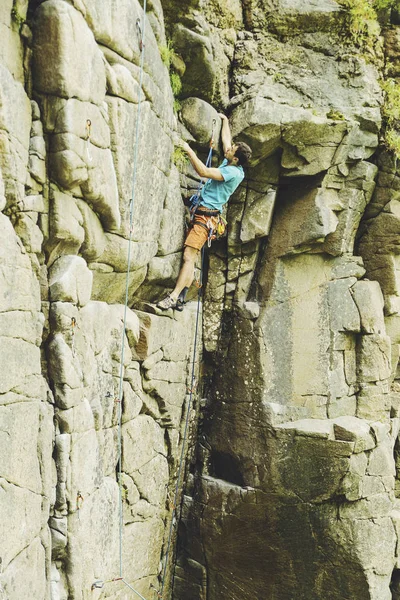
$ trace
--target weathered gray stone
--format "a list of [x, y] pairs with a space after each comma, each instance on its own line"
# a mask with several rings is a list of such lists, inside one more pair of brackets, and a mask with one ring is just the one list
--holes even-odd
[[270, 188], [266, 193], [262, 195], [258, 193], [248, 193], [247, 200], [240, 231], [240, 238], [243, 243], [268, 235], [270, 230], [276, 198], [276, 188]]
[[333, 331], [345, 331], [360, 332], [360, 315], [357, 306], [354, 301], [351, 293], [352, 287], [356, 282], [354, 278], [336, 280], [329, 284], [328, 291], [328, 302], [330, 309], [330, 326]]
[[385, 333], [385, 325], [383, 315], [384, 301], [380, 287], [378, 282], [358, 281], [352, 288], [352, 294], [360, 314], [362, 331], [365, 333], [374, 333], [381, 334]]
[[[99, 263], [92, 263], [89, 265], [93, 275], [93, 285], [92, 298], [97, 301], [113, 303], [120, 303], [124, 302], [126, 295], [126, 273], [115, 273], [110, 266]], [[130, 273], [128, 285], [128, 295], [129, 303], [131, 303], [137, 290], [146, 278], [147, 270], [147, 265]]]
[[334, 418], [333, 426], [335, 439], [355, 442], [354, 452], [357, 453], [363, 452], [370, 450], [376, 446], [376, 442], [370, 430], [370, 426], [364, 421], [355, 417], [345, 416]]
[[37, 8], [34, 33], [33, 64], [35, 85], [38, 92], [68, 98], [77, 98], [83, 101], [99, 104], [103, 101], [105, 94], [105, 69], [101, 54], [96, 44], [93, 34], [87, 25], [82, 15], [68, 3], [60, 3], [56, 0], [49, 0]]
[[80, 596], [82, 590], [90, 589], [95, 580], [113, 578], [118, 570], [118, 529], [115, 525], [118, 521], [118, 487], [115, 481], [106, 478], [98, 489], [94, 490], [92, 495], [85, 496], [79, 511], [79, 519], [76, 510], [76, 497], [70, 499], [74, 504], [73, 513], [68, 516], [69, 537], [67, 558], [71, 569], [68, 580], [70, 593]]
[[182, 103], [181, 116], [184, 124], [190, 133], [198, 143], [205, 146], [209, 144], [212, 134], [217, 145], [220, 138], [221, 126], [221, 120], [216, 110], [209, 103], [195, 97], [185, 99]]
[[[13, 0], [6, 0], [2, 5], [0, 9], [0, 25], [1, 33], [0, 54], [0, 61], [11, 73], [14, 79], [22, 83], [24, 82], [23, 63], [23, 45], [19, 33], [19, 27], [13, 20], [12, 14]], [[27, 2], [24, 0], [17, 3], [21, 16], [25, 19], [27, 11]]]
[[[1, 491], [0, 499], [2, 513], [4, 517], [2, 520], [2, 541], [1, 545], [3, 572], [7, 568], [9, 564], [20, 552], [34, 541], [40, 534], [42, 519], [42, 512], [41, 499], [40, 495], [23, 487], [9, 483], [5, 479], [1, 479], [0, 487]], [[12, 531], [13, 535], [9, 535]]]
[[[195, 96], [210, 102], [220, 86], [219, 80], [221, 71], [227, 71], [229, 63], [226, 56], [220, 56], [220, 64], [214, 60], [215, 47], [213, 47], [213, 40], [211, 39], [209, 26], [203, 18], [199, 15], [198, 20], [198, 27], [191, 29], [179, 23], [175, 28], [172, 40], [175, 50], [186, 57], [186, 69], [182, 80], [186, 96]], [[203, 73], [200, 80], [198, 76], [199, 72]], [[222, 98], [226, 101], [226, 97]]]
[[357, 417], [369, 420], [375, 420], [381, 418], [382, 415], [388, 415], [391, 407], [391, 397], [387, 390], [381, 388], [377, 385], [368, 385], [364, 384], [357, 398]]
[[[37, 537], [33, 542], [26, 547], [17, 555], [3, 575], [2, 580], [3, 590], [7, 597], [11, 598], [26, 597], [30, 596], [41, 599], [46, 597], [47, 589], [47, 584], [45, 576], [45, 569], [46, 563], [45, 550], [39, 537]], [[23, 578], [19, 575], [23, 573]]]
[[40, 357], [40, 350], [36, 345], [14, 337], [2, 337], [0, 345], [0, 360], [2, 367], [2, 376], [0, 379], [0, 393], [5, 393], [12, 390], [17, 391], [18, 385], [26, 379], [28, 381], [35, 376], [41, 376]]
[[48, 251], [51, 252], [49, 263], [53, 263], [55, 259], [64, 254], [77, 254], [81, 247], [85, 238], [85, 232], [83, 226], [83, 218], [76, 201], [72, 196], [61, 192], [52, 186], [51, 190], [50, 211], [50, 215], [52, 223], [51, 233], [51, 237], [47, 245]]
[[1, 64], [0, 69], [1, 93], [0, 99], [1, 103], [0, 116], [0, 143], [1, 155], [0, 166], [5, 186], [8, 204], [22, 200], [24, 196], [24, 187], [28, 162], [28, 154], [31, 123], [31, 117], [30, 102], [22, 84], [14, 80], [10, 72]]
[[320, 118], [303, 109], [289, 107], [261, 97], [257, 97], [246, 102], [233, 112], [233, 132], [235, 136], [239, 134], [247, 139], [255, 154], [254, 159], [259, 160], [270, 155], [284, 143], [284, 150], [282, 160], [282, 166], [291, 174], [298, 173], [313, 175], [330, 167], [332, 163], [337, 148], [343, 140], [347, 130], [347, 123], [333, 122]]
[[83, 219], [82, 226], [85, 234], [84, 241], [81, 247], [81, 252], [86, 261], [94, 261], [103, 253], [106, 242], [105, 235], [100, 220], [93, 210], [89, 207], [87, 203], [81, 200], [77, 200], [77, 205], [82, 215]]
[[92, 273], [87, 267], [86, 262], [81, 257], [75, 256], [62, 256], [56, 260], [50, 270], [50, 278], [49, 282], [50, 296], [52, 301], [71, 302], [80, 306], [83, 306], [89, 302], [91, 296], [92, 278]]
[[[313, 438], [332, 439], [333, 435], [332, 423], [328, 420], [308, 419], [299, 421], [295, 421], [291, 423], [286, 423], [276, 426], [276, 429], [281, 429], [285, 431], [295, 430], [296, 435]], [[346, 440], [350, 442], [354, 440]]]
[[387, 379], [391, 373], [391, 364], [390, 360], [391, 354], [390, 339], [387, 335], [371, 334], [361, 336], [358, 348], [358, 366], [359, 374], [365, 382], [380, 381]]

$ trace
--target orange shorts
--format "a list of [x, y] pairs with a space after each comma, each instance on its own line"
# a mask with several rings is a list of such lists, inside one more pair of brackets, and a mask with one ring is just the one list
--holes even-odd
[[196, 215], [194, 221], [191, 225], [187, 236], [185, 241], [184, 246], [188, 246], [198, 250], [201, 250], [204, 245], [207, 241], [208, 237], [208, 230], [207, 223], [211, 222], [213, 228], [216, 229], [218, 222], [218, 216]]

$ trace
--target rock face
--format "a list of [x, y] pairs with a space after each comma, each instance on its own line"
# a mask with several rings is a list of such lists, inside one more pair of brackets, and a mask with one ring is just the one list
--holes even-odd
[[[382, 78], [386, 72], [397, 81], [399, 46], [398, 13], [390, 8], [381, 12], [382, 37], [352, 40], [348, 11], [335, 0], [148, 0], [145, 17], [139, 0], [3, 0], [0, 9], [0, 278], [0, 599], [73, 600], [153, 598], [158, 590], [165, 600], [247, 600], [264, 597], [273, 600], [395, 600], [400, 598], [399, 412], [400, 386], [399, 180], [397, 160], [382, 144]], [[198, 186], [197, 174], [173, 152], [177, 133], [205, 157], [212, 131], [220, 137], [219, 110], [229, 115], [234, 136], [252, 145], [253, 157], [244, 181], [227, 206], [228, 236], [214, 243], [207, 255], [202, 302], [198, 305], [193, 291], [183, 313], [160, 313], [153, 305], [174, 282], [180, 267], [186, 215], [181, 199]]]

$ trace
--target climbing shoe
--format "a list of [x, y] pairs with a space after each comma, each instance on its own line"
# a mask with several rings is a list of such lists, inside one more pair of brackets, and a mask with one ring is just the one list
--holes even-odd
[[184, 307], [184, 306], [186, 303], [179, 298], [178, 299], [174, 308], [178, 311], [183, 311]]
[[177, 307], [177, 301], [169, 295], [167, 295], [162, 301], [158, 302], [156, 306], [162, 310], [167, 310], [173, 308], [173, 309]]
[[184, 287], [178, 297], [175, 308], [179, 311], [183, 311], [184, 307], [186, 303], [186, 296], [188, 292], [189, 288], [188, 287]]

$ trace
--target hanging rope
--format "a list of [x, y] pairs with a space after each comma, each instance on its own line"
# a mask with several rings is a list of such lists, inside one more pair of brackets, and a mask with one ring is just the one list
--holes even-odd
[[172, 504], [172, 513], [166, 553], [160, 593], [158, 597], [162, 599], [163, 595], [172, 539], [173, 530], [176, 522], [177, 522], [176, 515], [178, 503], [179, 490], [181, 478], [185, 461], [185, 456], [187, 436], [189, 427], [190, 414], [193, 398], [196, 388], [196, 379], [195, 374], [197, 347], [199, 328], [199, 320], [201, 301], [202, 289], [202, 282], [205, 248], [203, 247], [202, 252], [200, 276], [200, 285], [198, 289], [196, 320], [193, 355], [192, 365], [191, 382], [189, 390], [189, 398], [186, 416], [185, 426], [179, 465], [177, 479], [175, 487], [174, 498]]
[[[127, 266], [123, 326], [121, 344], [119, 383], [118, 397], [114, 400], [118, 407], [118, 466], [119, 506], [119, 577], [105, 581], [98, 580], [93, 583], [92, 590], [103, 588], [105, 584], [120, 581], [140, 598], [147, 600], [123, 578], [123, 502], [122, 479], [122, 407], [125, 343], [129, 294], [129, 279], [131, 268], [131, 260], [133, 229], [133, 213], [137, 175], [141, 112], [144, 65], [146, 6], [148, 0], [144, 0], [143, 9], [143, 27], [141, 27], [141, 20], [137, 20], [136, 25], [139, 38], [139, 47], [141, 52], [138, 107], [136, 126], [132, 184], [132, 195], [130, 203], [129, 220], [129, 232]], [[171, 502], [172, 514], [162, 579], [161, 590], [157, 590], [155, 586], [151, 585], [158, 598], [162, 600], [174, 526], [176, 522], [176, 515], [179, 490], [184, 467], [187, 437], [189, 428], [190, 413], [196, 386], [195, 370], [196, 364], [201, 298], [202, 277], [204, 260], [204, 247], [201, 260], [200, 283], [198, 294], [191, 381], [187, 411], [177, 478], [173, 502]], [[211, 166], [214, 137], [214, 128], [217, 121], [213, 120], [212, 135], [206, 166]], [[88, 120], [87, 124], [88, 132], [87, 140], [90, 145], [90, 125]], [[198, 192], [199, 198], [203, 183], [202, 179], [199, 185]], [[111, 397], [112, 393], [108, 392], [107, 397]]]
[[[191, 380], [190, 386], [188, 389], [189, 398], [186, 416], [184, 432], [181, 451], [178, 471], [173, 500], [171, 501], [169, 493], [167, 493], [167, 498], [172, 509], [171, 521], [170, 526], [166, 553], [160, 591], [156, 590], [158, 598], [162, 600], [163, 596], [169, 559], [170, 555], [173, 531], [175, 524], [179, 521], [176, 517], [180, 484], [184, 468], [185, 460], [186, 445], [189, 427], [190, 413], [193, 401], [193, 396], [196, 392], [197, 384], [195, 372], [196, 368], [197, 349], [199, 329], [199, 322], [201, 301], [203, 280], [203, 273], [205, 248], [203, 245], [201, 256], [201, 263], [198, 287], [197, 307], [192, 365]], [[210, 143], [210, 147], [206, 163], [207, 168], [211, 166], [214, 141], [214, 136], [216, 121], [215, 118], [212, 123], [212, 133]], [[197, 197], [195, 206], [192, 207], [193, 215], [201, 199], [201, 190], [204, 184], [203, 177], [200, 181], [195, 197]]]
[[123, 386], [124, 364], [125, 336], [127, 321], [127, 314], [129, 295], [129, 281], [131, 266], [131, 259], [133, 228], [133, 209], [134, 205], [137, 176], [138, 156], [142, 99], [142, 91], [144, 67], [144, 45], [145, 32], [147, 0], [144, 0], [143, 9], [143, 28], [140, 27], [140, 18], [136, 23], [139, 36], [139, 46], [141, 53], [140, 66], [139, 93], [135, 137], [134, 158], [133, 162], [134, 166], [132, 181], [132, 192], [130, 204], [128, 251], [125, 296], [123, 326], [121, 345], [120, 370], [119, 378], [118, 405], [118, 473], [119, 495], [119, 553], [120, 577], [122, 577], [123, 567], [123, 542], [122, 538], [123, 526], [122, 478], [122, 408]]
[[[118, 407], [118, 468], [119, 504], [119, 577], [105, 581], [97, 581], [93, 583], [92, 590], [97, 588], [99, 589], [103, 588], [105, 584], [120, 581], [143, 600], [147, 600], [123, 578], [123, 504], [122, 481], [122, 408], [123, 386], [125, 343], [129, 289], [129, 279], [131, 267], [131, 258], [133, 227], [133, 211], [137, 174], [138, 153], [140, 132], [144, 64], [144, 47], [147, 0], [143, 0], [143, 27], [139, 26], [142, 20], [138, 19], [136, 25], [139, 38], [139, 46], [141, 54], [140, 62], [139, 92], [135, 138], [134, 159], [133, 161], [134, 167], [132, 179], [132, 192], [130, 204], [129, 229], [128, 251], [123, 325], [121, 344], [119, 384], [118, 397], [114, 400]], [[88, 132], [87, 141], [90, 145], [90, 125], [88, 120], [87, 124]]]

